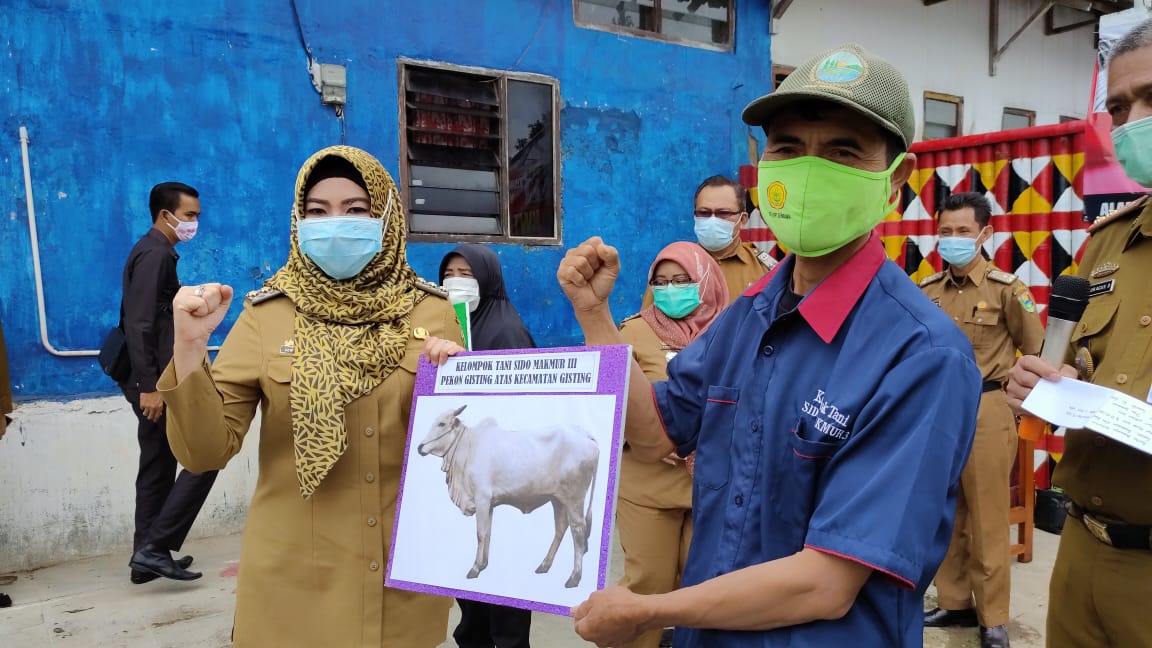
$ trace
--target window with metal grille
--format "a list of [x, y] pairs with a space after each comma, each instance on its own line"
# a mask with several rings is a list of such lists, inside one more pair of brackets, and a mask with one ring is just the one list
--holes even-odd
[[558, 87], [555, 79], [539, 75], [405, 61], [400, 61], [401, 89], [401, 181], [404, 186], [411, 240], [459, 240], [556, 244], [560, 242], [557, 121]]
[[573, 0], [575, 21], [578, 26], [615, 32], [726, 51], [733, 49], [734, 17], [734, 0]]

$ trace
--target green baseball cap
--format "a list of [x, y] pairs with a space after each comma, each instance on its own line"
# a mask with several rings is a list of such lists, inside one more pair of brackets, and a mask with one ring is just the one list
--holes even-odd
[[915, 137], [916, 126], [913, 107], [906, 78], [890, 63], [867, 52], [861, 45], [845, 44], [810, 59], [790, 74], [774, 92], [752, 101], [743, 111], [742, 120], [750, 126], [766, 126], [778, 110], [795, 102], [816, 100], [832, 102], [859, 112], [901, 139], [906, 149]]

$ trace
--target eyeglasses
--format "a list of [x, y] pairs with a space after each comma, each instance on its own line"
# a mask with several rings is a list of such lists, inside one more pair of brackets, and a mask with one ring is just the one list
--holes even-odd
[[694, 283], [690, 277], [686, 275], [678, 275], [671, 278], [671, 280], [663, 278], [653, 278], [649, 283], [650, 286], [654, 288], [663, 288], [670, 285], [680, 287], [690, 285]]
[[698, 218], [706, 218], [714, 216], [724, 220], [732, 220], [744, 212], [723, 209], [721, 210], [715, 210], [699, 208], [694, 210], [694, 216]]

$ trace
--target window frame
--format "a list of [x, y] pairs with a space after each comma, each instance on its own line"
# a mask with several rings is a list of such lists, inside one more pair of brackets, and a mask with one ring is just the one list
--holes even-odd
[[[561, 200], [561, 161], [559, 119], [561, 104], [559, 79], [542, 74], [499, 70], [434, 61], [397, 57], [399, 144], [399, 191], [405, 209], [407, 241], [416, 242], [514, 244], [518, 245], [563, 246], [563, 224]], [[410, 188], [411, 176], [409, 154], [407, 107], [407, 75], [410, 68], [466, 74], [496, 78], [499, 106], [500, 132], [498, 188], [501, 234], [472, 234], [411, 231], [412, 217]], [[507, 113], [507, 92], [509, 79], [550, 86], [552, 94], [551, 111], [552, 154], [553, 231], [554, 237], [516, 236], [511, 235], [511, 203], [509, 175], [511, 157]]]
[[[922, 108], [923, 112], [923, 118], [922, 139], [926, 141], [941, 139], [946, 139], [952, 137], [958, 137], [963, 135], [963, 106], [964, 100], [962, 96], [932, 91], [924, 91]], [[930, 138], [926, 136], [927, 125], [930, 123], [943, 126], [946, 125], [939, 122], [929, 122], [927, 117], [928, 100], [953, 104], [956, 108], [956, 116], [955, 133], [944, 138], [934, 137]]]
[[[580, 12], [581, 0], [572, 0], [574, 21], [577, 27], [625, 35], [681, 45], [722, 52], [735, 52], [736, 22], [735, 4], [737, 0], [730, 0], [727, 9], [728, 41], [724, 46], [665, 34], [659, 31], [653, 31], [630, 27], [589, 22], [581, 17]], [[653, 11], [662, 17], [662, 0], [653, 0]], [[658, 30], [662, 24], [661, 20], [657, 22]]]
[[1011, 107], [1004, 107], [1002, 111], [1002, 115], [1001, 130], [1015, 130], [1005, 128], [1003, 122], [1004, 117], [1008, 116], [1023, 117], [1028, 119], [1028, 125], [1019, 128], [1030, 128], [1036, 126], [1036, 111], [1026, 109]]

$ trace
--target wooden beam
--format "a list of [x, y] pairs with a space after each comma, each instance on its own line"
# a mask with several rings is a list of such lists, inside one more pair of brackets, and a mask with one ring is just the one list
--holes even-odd
[[1003, 46], [997, 46], [999, 30], [999, 6], [1000, 0], [990, 0], [989, 43], [989, 76], [996, 76], [996, 64], [1017, 38], [1039, 18], [1050, 11], [1055, 4], [1055, 0], [1048, 0], [1035, 10], [1019, 29], [1014, 32]]
[[793, 0], [772, 0], [772, 18], [777, 19], [781, 19], [793, 2]]
[[1054, 35], [1068, 32], [1085, 27], [1094, 26], [1098, 23], [1098, 17], [1094, 14], [1089, 14], [1093, 17], [1084, 20], [1066, 24], [1058, 25], [1055, 24], [1055, 11], [1048, 13], [1045, 17], [1045, 28], [1044, 30], [1046, 35]]

